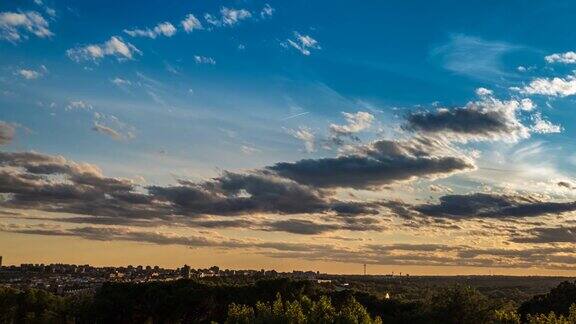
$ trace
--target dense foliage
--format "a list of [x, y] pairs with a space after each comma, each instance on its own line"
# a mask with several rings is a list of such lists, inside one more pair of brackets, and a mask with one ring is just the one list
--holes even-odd
[[426, 290], [417, 300], [389, 299], [355, 289], [340, 291], [308, 281], [296, 281], [284, 279], [258, 281], [250, 284], [213, 283], [186, 280], [140, 284], [107, 283], [93, 295], [59, 296], [40, 290], [17, 290], [9, 288], [0, 288], [0, 323], [232, 323], [452, 323], [457, 324], [478, 323], [508, 323], [555, 324], [576, 323], [576, 283], [564, 282], [546, 294], [535, 296], [518, 306], [514, 301], [488, 297], [477, 290], [465, 285], [455, 285], [439, 288], [435, 291]]

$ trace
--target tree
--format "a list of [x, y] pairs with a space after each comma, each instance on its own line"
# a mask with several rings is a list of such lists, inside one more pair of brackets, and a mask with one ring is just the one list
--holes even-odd
[[229, 324], [250, 324], [255, 322], [255, 317], [253, 308], [249, 306], [232, 303], [229, 306], [226, 323]]
[[439, 323], [468, 324], [484, 323], [489, 322], [494, 313], [494, 305], [489, 301], [487, 297], [483, 295], [475, 289], [469, 286], [456, 285], [456, 286], [442, 289], [435, 293], [428, 302], [428, 307], [429, 317]]

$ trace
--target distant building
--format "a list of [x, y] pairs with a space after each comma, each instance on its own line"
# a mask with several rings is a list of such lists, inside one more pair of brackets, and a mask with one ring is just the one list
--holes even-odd
[[186, 265], [185, 265], [180, 269], [180, 273], [183, 278], [188, 279], [191, 277], [191, 270], [190, 266]]
[[0, 269], [2, 266], [2, 256], [0, 256]]

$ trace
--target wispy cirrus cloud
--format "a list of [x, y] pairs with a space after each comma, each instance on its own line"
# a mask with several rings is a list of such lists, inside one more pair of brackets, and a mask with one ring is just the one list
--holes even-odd
[[302, 141], [306, 152], [311, 153], [315, 151], [315, 136], [309, 128], [303, 127], [298, 127], [300, 128], [294, 130], [290, 130], [289, 132], [293, 137], [298, 139]]
[[261, 11], [260, 12], [260, 16], [263, 18], [268, 18], [273, 16], [275, 11], [275, 9], [268, 4], [265, 4]]
[[177, 30], [171, 23], [167, 22], [163, 22], [158, 24], [154, 27], [152, 29], [148, 28], [144, 29], [135, 29], [129, 30], [125, 29], [124, 32], [130, 36], [135, 37], [147, 37], [153, 39], [157, 38], [158, 36], [171, 37], [176, 34]]
[[302, 54], [306, 56], [310, 55], [312, 50], [320, 50], [321, 48], [317, 40], [307, 35], [303, 35], [297, 32], [294, 32], [294, 39], [287, 39], [286, 42], [282, 42], [281, 45], [285, 47], [291, 47], [296, 49]]
[[440, 59], [441, 63], [447, 70], [476, 79], [485, 80], [493, 80], [510, 74], [502, 63], [502, 58], [507, 54], [521, 48], [522, 47], [501, 41], [493, 41], [467, 35], [459, 34], [452, 35], [446, 44], [436, 47], [432, 52], [432, 57]]

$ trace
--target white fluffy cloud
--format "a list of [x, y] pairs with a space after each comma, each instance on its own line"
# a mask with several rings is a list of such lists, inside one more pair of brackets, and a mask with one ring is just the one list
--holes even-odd
[[191, 32], [194, 30], [199, 30], [203, 29], [203, 28], [202, 24], [198, 18], [197, 18], [192, 14], [188, 14], [185, 18], [181, 23], [182, 26], [187, 33]]
[[78, 47], [67, 50], [66, 54], [71, 59], [77, 62], [86, 61], [95, 61], [107, 56], [114, 56], [120, 60], [132, 60], [135, 54], [142, 55], [141, 51], [131, 44], [125, 41], [120, 37], [116, 36], [112, 36], [109, 40], [101, 44], [92, 44], [81, 47]]
[[558, 133], [562, 132], [562, 128], [560, 125], [556, 125], [547, 120], [543, 119], [540, 113], [536, 113], [533, 118], [534, 122], [534, 126], [531, 126], [531, 131], [535, 133], [541, 134]]
[[302, 53], [302, 54], [307, 56], [311, 54], [311, 49], [322, 49], [319, 45], [318, 41], [307, 35], [302, 35], [298, 32], [294, 32], [294, 39], [288, 39], [287, 43], [282, 43], [284, 47], [288, 45], [296, 49]]
[[569, 76], [565, 78], [553, 77], [555, 78], [537, 78], [530, 82], [529, 85], [522, 88], [513, 88], [511, 89], [516, 90], [521, 93], [530, 95], [537, 94], [541, 95], [561, 97], [570, 96], [576, 94], [576, 76]]
[[12, 12], [0, 12], [0, 40], [6, 40], [12, 42], [17, 42], [28, 37], [28, 34], [32, 34], [40, 38], [46, 38], [54, 35], [49, 29], [49, 23], [44, 19], [42, 15], [35, 11], [29, 11], [25, 12], [20, 12], [16, 13]]
[[245, 9], [233, 9], [225, 7], [222, 7], [220, 11], [220, 15], [219, 17], [209, 14], [205, 14], [204, 17], [207, 23], [211, 25], [220, 27], [221, 26], [232, 26], [237, 24], [243, 20], [248, 19], [252, 17], [252, 13]]
[[204, 64], [215, 65], [216, 63], [215, 59], [214, 59], [211, 57], [201, 56], [197, 55], [193, 57], [195, 58], [194, 59], [197, 64]]
[[160, 23], [153, 28], [152, 29], [148, 28], [144, 29], [124, 30], [125, 33], [133, 37], [146, 37], [154, 39], [159, 36], [171, 37], [178, 31], [171, 23], [167, 22], [162, 22], [164, 23]]
[[477, 88], [475, 92], [477, 96], [488, 96], [493, 95], [493, 91], [489, 89], [484, 88], [480, 87], [482, 88]]
[[38, 79], [48, 73], [48, 69], [43, 65], [42, 66], [41, 64], [40, 69], [36, 70], [32, 69], [20, 69], [15, 72], [15, 74], [25, 79], [30, 80]]
[[557, 53], [546, 56], [545, 59], [548, 63], [560, 63], [571, 64], [576, 63], [576, 52], [570, 51], [569, 52], [561, 53]]

